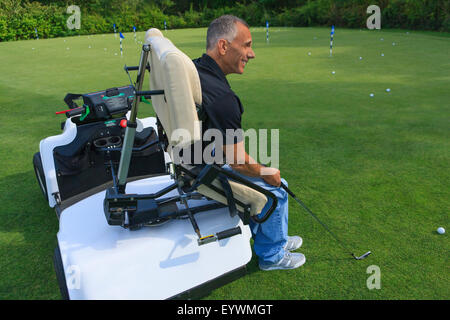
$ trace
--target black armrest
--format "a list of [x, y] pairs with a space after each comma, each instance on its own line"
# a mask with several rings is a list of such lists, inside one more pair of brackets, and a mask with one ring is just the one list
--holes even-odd
[[272, 199], [272, 204], [268, 211], [266, 213], [262, 218], [257, 218], [256, 216], [252, 216], [251, 219], [256, 222], [258, 223], [262, 223], [266, 221], [270, 216], [278, 205], [278, 200], [276, 196], [271, 192], [257, 185], [246, 179], [245, 179], [238, 175], [230, 171], [217, 167], [218, 170], [223, 174], [227, 176], [233, 180], [249, 187], [263, 194]]
[[[257, 191], [263, 194], [272, 199], [272, 205], [266, 213], [262, 218], [257, 218], [255, 215], [250, 218], [257, 223], [262, 223], [266, 221], [277, 207], [278, 201], [277, 197], [273, 193], [230, 171], [222, 169], [222, 168], [216, 165], [208, 165], [201, 171], [204, 172], [205, 170], [210, 173], [214, 172], [215, 177], [216, 175], [221, 174], [233, 180]], [[179, 169], [191, 177], [195, 179], [194, 185], [198, 184], [200, 174], [197, 175], [185, 168], [179, 165]], [[215, 186], [206, 184], [215, 191], [222, 194], [227, 198], [227, 193], [220, 190], [214, 187]], [[239, 201], [232, 199], [241, 206], [245, 207], [245, 205]]]

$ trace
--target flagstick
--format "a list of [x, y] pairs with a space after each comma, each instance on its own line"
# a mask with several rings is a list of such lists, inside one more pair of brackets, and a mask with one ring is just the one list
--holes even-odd
[[123, 57], [123, 53], [122, 40], [123, 39], [125, 38], [121, 32], [119, 32], [120, 40], [120, 47], [121, 57]]
[[334, 33], [335, 29], [333, 24], [331, 31], [331, 35], [330, 46], [330, 58], [332, 55], [332, 51], [333, 41]]
[[266, 43], [269, 43], [269, 23], [270, 22], [266, 21]]
[[35, 27], [36, 40], [40, 40], [39, 39], [38, 33], [36, 28]]
[[134, 36], [135, 43], [137, 43], [136, 34], [136, 28], [137, 27], [133, 26]]
[[117, 37], [116, 28], [116, 24], [113, 24], [114, 29], [114, 33], [116, 39]]

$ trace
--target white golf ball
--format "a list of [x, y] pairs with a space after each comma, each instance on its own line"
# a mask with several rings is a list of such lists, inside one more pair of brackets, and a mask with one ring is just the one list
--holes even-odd
[[394, 42], [391, 44], [394, 46], [397, 44]]
[[335, 71], [332, 71], [332, 74], [335, 74]]
[[372, 93], [370, 93], [370, 97], [374, 97], [374, 94]]
[[311, 56], [311, 52], [308, 52], [308, 55]]
[[69, 50], [71, 49], [67, 47], [66, 49]]
[[386, 92], [390, 92], [391, 90], [392, 89], [388, 88], [387, 87]]
[[381, 53], [381, 56], [384, 57], [384, 53]]
[[445, 233], [445, 229], [443, 227], [439, 227], [437, 230], [438, 233], [440, 234], [444, 234]]
[[360, 57], [358, 58], [361, 60], [364, 58]]

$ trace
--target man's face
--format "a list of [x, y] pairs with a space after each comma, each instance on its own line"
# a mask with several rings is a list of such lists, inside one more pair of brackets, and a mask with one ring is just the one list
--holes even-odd
[[225, 70], [225, 74], [235, 73], [242, 74], [244, 71], [245, 66], [249, 60], [255, 58], [255, 54], [252, 49], [252, 39], [250, 31], [244, 24], [238, 22], [236, 25], [237, 29], [237, 33], [235, 39], [230, 43], [229, 41], [228, 44], [227, 49], [223, 58]]

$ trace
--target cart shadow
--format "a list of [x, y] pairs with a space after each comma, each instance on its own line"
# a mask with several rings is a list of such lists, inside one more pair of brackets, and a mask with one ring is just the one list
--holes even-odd
[[200, 254], [197, 252], [192, 253], [177, 257], [172, 257], [174, 253], [178, 247], [184, 248], [189, 245], [192, 241], [192, 240], [185, 236], [183, 236], [183, 238], [175, 243], [166, 260], [160, 261], [160, 264], [159, 264], [161, 268], [169, 268], [196, 262], [198, 259]]

